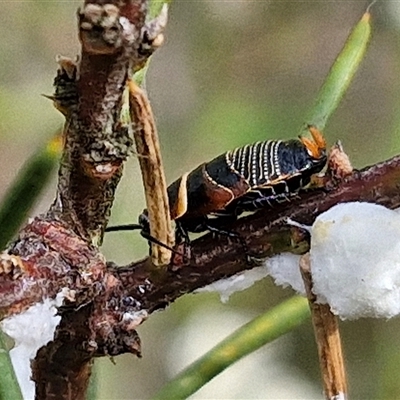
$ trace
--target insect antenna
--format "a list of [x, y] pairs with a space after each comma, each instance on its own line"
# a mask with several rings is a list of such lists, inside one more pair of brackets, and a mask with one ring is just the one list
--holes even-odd
[[134, 230], [140, 230], [140, 232], [141, 236], [150, 242], [158, 245], [165, 248], [178, 255], [182, 256], [184, 255], [166, 244], [160, 241], [151, 235], [144, 229], [143, 225], [137, 224], [127, 224], [125, 225], [121, 225], [106, 227], [105, 232], [129, 231]]
[[107, 227], [105, 230], [105, 232], [127, 231], [136, 230], [143, 230], [143, 226], [139, 224], [128, 224], [124, 225], [120, 225]]

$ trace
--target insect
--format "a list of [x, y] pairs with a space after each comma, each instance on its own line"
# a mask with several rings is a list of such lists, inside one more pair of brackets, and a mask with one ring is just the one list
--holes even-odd
[[[198, 232], [211, 231], [237, 237], [237, 234], [222, 229], [223, 225], [234, 220], [245, 211], [254, 211], [262, 207], [278, 202], [286, 201], [310, 183], [311, 176], [321, 171], [327, 163], [326, 143], [322, 134], [315, 126], [308, 126], [312, 139], [304, 137], [287, 141], [277, 140], [271, 140], [259, 142], [229, 151], [198, 167], [191, 172], [183, 175], [168, 187], [168, 193], [171, 218], [176, 224], [176, 243], [189, 242], [188, 232]], [[148, 222], [145, 211], [139, 218], [143, 232], [149, 232]], [[120, 230], [129, 229], [129, 225], [120, 226]]]

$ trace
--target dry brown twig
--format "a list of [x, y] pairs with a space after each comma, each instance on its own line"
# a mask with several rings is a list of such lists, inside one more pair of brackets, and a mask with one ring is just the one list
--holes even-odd
[[[341, 344], [339, 326], [337, 317], [331, 312], [329, 304], [319, 304], [316, 296], [313, 292], [313, 283], [311, 269], [310, 253], [306, 253], [300, 259], [300, 270], [304, 283], [306, 293], [310, 307], [311, 315], [318, 351], [324, 391], [327, 400], [343, 400], [347, 399], [347, 379], [345, 371], [345, 366]], [[353, 173], [353, 168], [347, 155], [344, 151], [340, 141], [339, 140], [331, 149], [329, 154], [327, 176], [331, 183], [339, 182], [348, 179]]]
[[347, 383], [338, 322], [337, 317], [333, 315], [328, 304], [319, 304], [312, 290], [313, 286], [310, 265], [310, 259], [309, 252], [301, 257], [300, 262], [300, 268], [306, 290], [307, 297], [310, 305], [312, 320], [317, 344], [325, 397], [328, 400], [345, 400], [347, 397]]
[[[167, 186], [164, 171], [162, 165], [161, 152], [154, 118], [150, 104], [144, 92], [130, 79], [129, 86], [129, 98], [131, 118], [135, 127], [134, 130], [134, 135], [139, 162], [141, 167], [143, 183], [145, 190], [147, 209], [150, 225], [150, 234], [163, 243], [170, 247], [173, 245], [173, 239], [167, 192]], [[151, 255], [153, 264], [157, 266], [165, 266], [170, 263], [171, 255], [171, 251], [156, 244], [152, 244]]]

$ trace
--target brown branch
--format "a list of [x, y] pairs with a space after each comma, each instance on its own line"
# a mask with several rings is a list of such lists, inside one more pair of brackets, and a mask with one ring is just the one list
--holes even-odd
[[141, 68], [152, 53], [163, 42], [161, 33], [166, 21], [166, 8], [159, 18], [145, 24], [148, 0], [121, 0], [117, 1], [89, 0], [78, 14], [82, 52], [79, 64], [75, 66], [70, 60], [60, 59], [60, 70], [56, 79], [55, 105], [67, 117], [64, 133], [65, 144], [59, 174], [57, 199], [46, 215], [35, 219], [25, 230], [5, 256], [12, 254], [14, 258], [0, 261], [4, 266], [4, 291], [17, 288], [19, 297], [0, 306], [5, 314], [20, 311], [45, 297], [53, 297], [65, 286], [70, 289], [61, 312], [63, 316], [53, 341], [39, 351], [33, 364], [33, 377], [36, 382], [36, 398], [79, 399], [85, 397], [93, 357], [128, 352], [140, 355], [140, 342], [135, 329], [148, 315], [134, 299], [126, 296], [119, 280], [107, 271], [105, 261], [97, 247], [101, 241], [121, 175], [123, 163], [131, 152], [133, 142], [129, 124], [123, 123], [122, 110], [126, 86], [130, 73]]
[[[110, 262], [106, 270], [103, 258], [96, 248], [88, 246], [83, 239], [51, 221], [43, 221], [38, 218], [22, 232], [11, 252], [17, 260], [1, 259], [3, 272], [0, 276], [0, 306], [5, 316], [16, 311], [11, 295], [16, 287], [25, 307], [37, 301], [39, 297], [44, 295], [43, 288], [53, 291], [44, 294], [58, 293], [64, 286], [76, 289], [76, 293], [71, 293], [70, 308], [62, 310], [63, 318], [55, 340], [40, 351], [34, 365], [34, 376], [38, 386], [38, 394], [51, 389], [44, 398], [72, 398], [63, 389], [72, 384], [82, 387], [91, 358], [107, 354], [117, 355], [126, 352], [140, 354], [140, 342], [134, 329], [146, 318], [147, 314], [164, 307], [181, 296], [198, 288], [251, 267], [246, 261], [240, 243], [221, 238], [217, 242], [209, 234], [193, 242], [192, 257], [190, 264], [176, 271], [171, 269], [155, 272], [148, 259], [118, 269]], [[374, 202], [392, 208], [400, 207], [400, 155], [390, 160], [355, 173], [337, 186], [329, 190], [317, 190], [303, 193], [295, 201], [262, 210], [238, 221], [230, 227], [242, 235], [252, 253], [258, 256], [267, 256], [293, 250], [291, 228], [285, 223], [288, 218], [310, 225], [317, 215], [339, 202], [358, 201]], [[25, 284], [34, 281], [39, 294]], [[69, 365], [67, 381], [61, 365]], [[67, 353], [71, 361], [65, 364], [60, 361]], [[48, 249], [37, 254], [31, 250], [36, 249]], [[80, 270], [70, 266], [82, 266]], [[308, 250], [303, 246], [302, 251]]]
[[[294, 201], [271, 208], [267, 208], [239, 220], [227, 228], [238, 232], [245, 240], [250, 251], [257, 257], [267, 257], [287, 251], [308, 251], [306, 242], [298, 243], [299, 250], [293, 249], [293, 241], [292, 229], [286, 222], [288, 218], [310, 226], [318, 215], [340, 202], [358, 201], [373, 202], [393, 209], [400, 206], [400, 155], [385, 162], [366, 168], [359, 172], [355, 172], [348, 178], [330, 190], [320, 189], [303, 193]], [[121, 280], [127, 294], [138, 300], [148, 312], [164, 307], [184, 294], [215, 281], [235, 274], [252, 266], [247, 263], [241, 243], [221, 237], [216, 241], [209, 233], [192, 243], [192, 258], [190, 264], [175, 272], [171, 270], [159, 275], [152, 274], [147, 260], [136, 262], [125, 267], [116, 269], [116, 273]]]
[[103, 232], [108, 220], [116, 189], [122, 173], [122, 165], [131, 151], [133, 142], [127, 125], [123, 125], [120, 118], [127, 78], [132, 67], [142, 61], [138, 51], [140, 47], [141, 34], [146, 13], [146, 0], [129, 0], [117, 2], [121, 9], [114, 5], [91, 1], [79, 13], [79, 34], [82, 46], [81, 60], [77, 66], [76, 81], [69, 82], [76, 87], [78, 103], [69, 107], [64, 133], [65, 146], [60, 168], [57, 198], [48, 215], [52, 219], [57, 218], [67, 222], [69, 226], [83, 238], [92, 243], [101, 243]]
[[[141, 317], [129, 315], [129, 306], [124, 308], [125, 314], [118, 313], [118, 306], [111, 308], [110, 312], [104, 311], [103, 306], [110, 301], [110, 291], [115, 294], [118, 282], [106, 272], [104, 259], [95, 246], [101, 241], [110, 213], [115, 191], [121, 177], [123, 163], [131, 152], [133, 141], [128, 126], [120, 122], [126, 84], [130, 71], [143, 62], [143, 57], [140, 53], [147, 7], [147, 0], [128, 0], [114, 2], [88, 1], [78, 15], [79, 23], [79, 35], [82, 46], [82, 52], [79, 64], [72, 68], [70, 63], [60, 62], [61, 69], [56, 80], [55, 103], [64, 106], [59, 108], [66, 116], [64, 135], [64, 150], [59, 173], [57, 198], [46, 216], [34, 220], [28, 227], [27, 238], [20, 236], [14, 246], [7, 251], [18, 256], [22, 277], [19, 281], [15, 274], [16, 267], [6, 276], [11, 285], [18, 286], [21, 299], [18, 303], [20, 309], [46, 296], [52, 297], [64, 286], [73, 288], [66, 303], [81, 307], [79, 316], [64, 313], [54, 341], [39, 351], [33, 366], [33, 377], [36, 383], [36, 398], [84, 398], [90, 374], [91, 360], [94, 354], [111, 354], [124, 351], [140, 353], [140, 344], [134, 328]], [[71, 243], [76, 243], [80, 248], [72, 258], [67, 249], [74, 254]], [[80, 326], [71, 329], [72, 321], [78, 321]], [[25, 283], [34, 279], [34, 284], [27, 289]], [[57, 239], [60, 249], [54, 244], [54, 235]], [[75, 103], [67, 103], [67, 99], [76, 99]], [[41, 235], [37, 233], [39, 224], [42, 228]], [[52, 229], [58, 219], [60, 225]], [[37, 246], [31, 245], [33, 237]], [[92, 304], [93, 297], [99, 300]], [[82, 362], [75, 364], [75, 358]], [[53, 236], [47, 234], [51, 229]]]

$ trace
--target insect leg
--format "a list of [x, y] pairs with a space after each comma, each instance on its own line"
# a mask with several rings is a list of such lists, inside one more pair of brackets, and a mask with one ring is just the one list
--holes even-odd
[[206, 219], [204, 223], [204, 228], [214, 234], [221, 235], [232, 238], [238, 240], [246, 256], [246, 260], [248, 263], [252, 263], [253, 258], [250, 253], [249, 249], [246, 242], [242, 236], [236, 232], [220, 228], [218, 225], [220, 225], [228, 219], [232, 220], [232, 215], [231, 218], [220, 217], [213, 219], [215, 220]]
[[177, 221], [175, 221], [175, 227], [176, 225], [175, 231], [176, 237], [175, 235], [175, 240], [176, 244], [184, 244], [190, 246], [190, 240], [189, 236], [188, 231], [181, 222]]

